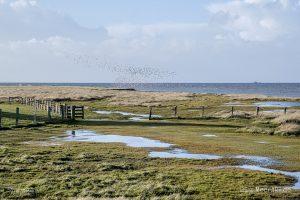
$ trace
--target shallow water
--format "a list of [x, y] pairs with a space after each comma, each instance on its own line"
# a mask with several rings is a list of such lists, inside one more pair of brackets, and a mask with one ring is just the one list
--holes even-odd
[[300, 107], [300, 102], [294, 102], [278, 101], [267, 101], [265, 102], [260, 102], [254, 103], [255, 106], [264, 107]]
[[266, 168], [265, 167], [249, 165], [241, 165], [243, 166], [238, 166], [238, 168], [250, 170], [255, 171], [268, 172], [266, 173], [280, 174], [292, 177], [296, 179], [297, 181], [293, 187], [291, 188], [296, 189], [300, 189], [300, 172], [290, 172], [278, 170]]
[[[143, 137], [130, 136], [114, 135], [109, 135], [99, 134], [93, 131], [85, 130], [78, 130], [74, 131], [67, 131], [67, 136], [59, 138], [51, 138], [55, 141], [82, 142], [88, 142], [111, 143], [123, 143], [131, 147], [157, 148], [169, 148], [175, 145], [163, 142], [158, 140], [154, 140]], [[168, 158], [175, 158], [198, 159], [214, 159], [229, 158], [233, 158], [242, 159], [254, 162], [262, 166], [266, 166], [274, 164], [280, 164], [279, 162], [267, 157], [248, 155], [229, 155], [223, 156], [212, 154], [196, 154], [190, 153], [183, 149], [176, 148], [168, 151], [153, 151], [149, 153], [149, 157]]]
[[256, 141], [256, 143], [261, 144], [270, 144], [270, 142], [264, 141]]
[[208, 134], [204, 135], [201, 136], [205, 137], [218, 137], [215, 135], [211, 134]]
[[67, 137], [60, 138], [59, 140], [71, 142], [77, 142], [75, 141], [82, 142], [91, 142], [112, 143], [123, 143], [130, 147], [137, 147], [152, 148], [150, 147], [157, 148], [167, 148], [172, 146], [172, 144], [166, 143], [157, 140], [147, 139], [149, 138], [131, 136], [111, 135], [106, 135], [98, 134], [92, 131], [78, 130], [76, 131], [67, 131]]
[[262, 166], [268, 166], [277, 164], [281, 164], [280, 162], [268, 157], [259, 156], [247, 155], [233, 155], [235, 156], [230, 156], [230, 158], [235, 158], [248, 160], [256, 163]]
[[[149, 157], [156, 158], [174, 158], [189, 159], [208, 160], [212, 160], [224, 158], [235, 158], [242, 159], [255, 162], [258, 165], [250, 165], [232, 166], [238, 168], [256, 171], [260, 171], [270, 173], [278, 174], [282, 174], [288, 176], [293, 177], [297, 179], [297, 183], [291, 188], [296, 189], [300, 189], [300, 172], [290, 172], [277, 170], [266, 168], [268, 166], [281, 163], [268, 157], [248, 155], [229, 155], [223, 156], [211, 154], [196, 154], [190, 153], [183, 149], [175, 148], [171, 150], [161, 151], [149, 151]], [[74, 131], [67, 131], [67, 136], [58, 138], [50, 138], [55, 141], [82, 142], [89, 142], [112, 143], [123, 143], [130, 147], [155, 148], [169, 148], [173, 146], [173, 144], [162, 142], [158, 140], [154, 140], [142, 137], [129, 136], [113, 135], [107, 135], [97, 134], [96, 132], [85, 130], [78, 130]]]
[[[145, 120], [149, 118], [149, 115], [147, 114], [138, 114], [126, 112], [120, 111], [107, 111], [102, 110], [98, 111], [95, 111], [96, 113], [104, 115], [117, 114], [119, 114], [123, 116], [133, 116], [129, 118], [129, 120], [134, 121], [141, 121]], [[153, 118], [160, 118], [163, 116], [157, 115], [152, 115]]]
[[174, 149], [170, 151], [152, 151], [149, 153], [149, 157], [158, 158], [174, 158], [191, 159], [198, 159], [200, 160], [205, 159], [210, 160], [223, 158], [220, 156], [219, 156], [211, 154], [193, 154], [188, 152], [188, 151], [181, 149]]

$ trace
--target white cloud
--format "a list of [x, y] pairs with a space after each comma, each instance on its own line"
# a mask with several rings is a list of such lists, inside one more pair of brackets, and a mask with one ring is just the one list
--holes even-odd
[[18, 1], [14, 1], [10, 3], [10, 7], [15, 10], [17, 11], [18, 10], [33, 6], [36, 6], [37, 5], [37, 1], [33, 0], [16, 0]]
[[228, 31], [238, 36], [242, 39], [246, 41], [271, 41], [280, 37], [293, 31], [294, 27], [298, 25], [298, 22], [296, 22], [296, 17], [299, 17], [299, 10], [295, 10], [296, 6], [295, 2], [291, 3], [291, 1], [287, 0], [239, 0], [232, 0], [227, 2], [221, 3], [211, 3], [208, 7], [208, 11], [212, 13], [215, 17], [217, 23], [224, 27], [224, 30]]
[[[288, 62], [290, 77], [296, 77], [293, 66], [299, 66], [299, 59], [295, 52], [300, 51], [300, 34], [299, 9], [298, 2], [275, 0], [232, 0], [220, 3], [210, 3], [208, 9], [211, 19], [197, 23], [164, 22], [148, 24], [117, 24], [97, 29], [87, 29], [77, 24], [69, 17], [53, 11], [45, 10], [28, 0], [18, 0], [0, 7], [0, 27], [6, 27], [0, 31], [0, 62], [4, 64], [0, 68], [5, 68], [0, 74], [0, 79], [5, 81], [7, 77], [15, 78], [11, 75], [12, 70], [19, 71], [20, 67], [26, 65], [27, 71], [18, 78], [29, 77], [26, 81], [30, 81], [31, 74], [41, 72], [36, 78], [43, 78], [49, 81], [57, 76], [46, 76], [43, 72], [52, 73], [52, 68], [63, 71], [72, 71], [79, 81], [112, 81], [116, 76], [99, 70], [108, 63], [113, 65], [146, 66], [164, 67], [187, 77], [179, 77], [176, 81], [231, 81], [236, 79], [247, 81], [243, 77], [252, 75], [257, 78], [257, 71], [262, 71], [261, 78], [270, 70], [277, 70], [277, 76], [273, 74], [272, 77], [281, 77], [280, 69], [287, 67]], [[124, 73], [123, 69], [117, 73]], [[163, 79], [156, 80], [152, 81], [163, 81]], [[139, 70], [133, 69], [133, 73]], [[238, 75], [234, 74], [242, 72]]]

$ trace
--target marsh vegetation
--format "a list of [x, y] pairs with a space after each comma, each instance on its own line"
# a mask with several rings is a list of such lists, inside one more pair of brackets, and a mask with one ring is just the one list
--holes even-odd
[[[39, 126], [32, 126], [33, 112], [32, 107], [15, 104], [8, 104], [3, 100], [0, 106], [4, 113], [3, 126], [10, 129], [0, 131], [0, 198], [4, 199], [37, 198], [48, 198], [52, 199], [69, 198], [83, 198], [174, 199], [266, 199], [276, 198], [298, 199], [300, 194], [298, 190], [289, 189], [298, 181], [294, 177], [276, 173], [270, 173], [238, 167], [242, 166], [251, 166], [266, 167], [270, 169], [294, 172], [300, 172], [299, 111], [298, 107], [290, 107], [286, 116], [281, 112], [270, 112], [279, 108], [273, 107], [264, 108], [264, 111], [271, 111], [256, 116], [256, 111], [252, 104], [258, 101], [266, 101], [266, 99], [238, 99], [223, 95], [197, 95], [189, 94], [179, 99], [167, 97], [149, 98], [151, 94], [144, 98], [142, 93], [133, 91], [125, 91], [131, 94], [120, 97], [114, 96], [105, 98], [83, 99], [60, 99], [61, 103], [84, 105], [86, 109], [86, 119], [73, 122], [58, 122], [59, 116], [53, 116], [54, 122], [45, 124], [48, 114], [44, 111], [38, 111]], [[71, 130], [85, 130], [105, 136], [114, 135], [129, 137], [143, 137], [149, 140], [159, 141], [163, 144], [172, 144], [172, 146], [162, 146], [146, 147], [127, 145], [119, 141], [107, 143], [99, 141], [75, 141], [56, 140], [72, 134]], [[170, 152], [177, 149], [186, 150], [180, 153], [188, 153], [194, 155], [218, 155], [218, 159], [203, 158], [199, 159], [177, 158], [159, 158], [159, 156], [149, 156], [153, 152]], [[160, 105], [160, 107], [154, 107], [153, 114], [158, 116], [151, 120], [146, 119], [132, 120], [133, 115], [124, 115], [124, 112], [139, 115], [147, 115], [149, 111], [148, 105]], [[263, 166], [253, 159], [246, 159], [241, 156], [264, 157], [274, 161]], [[20, 107], [21, 116], [20, 121], [21, 127], [14, 127], [14, 114], [16, 106]], [[225, 105], [233, 102], [238, 102], [244, 106], [237, 106], [233, 115], [231, 115], [231, 106]], [[282, 188], [276, 192], [268, 190], [257, 190], [257, 188], [275, 188]], [[192, 110], [202, 106], [207, 107], [203, 117], [201, 110]], [[178, 106], [178, 116], [174, 117], [173, 106]], [[274, 99], [278, 101], [287, 101], [287, 99]], [[298, 102], [297, 98], [288, 100]], [[126, 98], [130, 99], [127, 104]]]

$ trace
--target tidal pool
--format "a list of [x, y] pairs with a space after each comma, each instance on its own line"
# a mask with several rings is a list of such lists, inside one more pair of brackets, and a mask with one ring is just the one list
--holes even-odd
[[[119, 114], [123, 116], [132, 116], [129, 119], [129, 120], [134, 121], [140, 121], [145, 120], [149, 118], [149, 115], [147, 114], [138, 114], [126, 112], [118, 111], [105, 111], [101, 110], [99, 111], [95, 111], [96, 113], [104, 115], [117, 114]], [[157, 115], [152, 115], [153, 118], [160, 118], [163, 116]]]
[[168, 143], [162, 142], [158, 140], [154, 140], [142, 137], [130, 136], [113, 135], [109, 135], [97, 134], [96, 132], [87, 130], [75, 130], [71, 131], [66, 131], [67, 136], [63, 137], [51, 137], [52, 141], [80, 142], [88, 142], [111, 143], [123, 143], [130, 147], [153, 148], [169, 148], [164, 151], [149, 151], [149, 157], [156, 158], [164, 158], [199, 159], [212, 160], [224, 158], [232, 158], [243, 159], [247, 161], [251, 161], [256, 163], [256, 165], [251, 165], [231, 166], [234, 167], [249, 170], [266, 172], [269, 173], [280, 174], [292, 177], [297, 180], [296, 184], [290, 188], [296, 189], [300, 189], [300, 172], [291, 172], [272, 169], [265, 167], [275, 164], [281, 164], [281, 163], [268, 157], [248, 155], [227, 155], [223, 156], [211, 154], [194, 154], [187, 151], [183, 149], [173, 147], [175, 145]]
[[233, 155], [235, 156], [230, 156], [230, 158], [235, 158], [248, 160], [256, 163], [262, 166], [268, 166], [276, 164], [283, 164], [281, 163], [280, 162], [268, 157], [261, 156], [245, 155]]
[[268, 172], [266, 173], [280, 174], [292, 177], [296, 179], [297, 181], [292, 188], [293, 189], [300, 189], [300, 172], [290, 172], [278, 170], [267, 168], [259, 166], [247, 165], [240, 165], [242, 166], [238, 166], [238, 168], [250, 170], [255, 171]]
[[206, 134], [201, 136], [205, 137], [218, 137], [216, 135], [210, 134]]
[[177, 158], [194, 159], [209, 159], [207, 160], [219, 159], [223, 157], [211, 154], [194, 154], [188, 152], [188, 151], [181, 149], [177, 149], [177, 148], [170, 151], [152, 151], [149, 153], [149, 157], [158, 158]]
[[59, 138], [59, 140], [71, 142], [91, 142], [112, 143], [123, 143], [130, 147], [159, 148], [167, 148], [172, 146], [172, 144], [162, 142], [158, 140], [154, 140], [142, 137], [129, 136], [113, 135], [108, 135], [98, 134], [92, 131], [82, 130], [77, 130], [75, 131], [67, 131], [67, 137], [65, 137]]
[[265, 102], [260, 102], [254, 103], [255, 106], [264, 107], [300, 107], [300, 102], [294, 102], [278, 101], [267, 101]]

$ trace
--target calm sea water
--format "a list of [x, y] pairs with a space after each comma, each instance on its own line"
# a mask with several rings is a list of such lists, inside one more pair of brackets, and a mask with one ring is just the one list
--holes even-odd
[[143, 83], [129, 84], [121, 83], [123, 84], [111, 83], [0, 83], [0, 85], [42, 85], [65, 86], [90, 86], [110, 88], [112, 87], [117, 88], [133, 88], [137, 90], [144, 91], [163, 91], [182, 92], [203, 93], [226, 94], [262, 94], [270, 96], [291, 97], [300, 97], [300, 83]]

